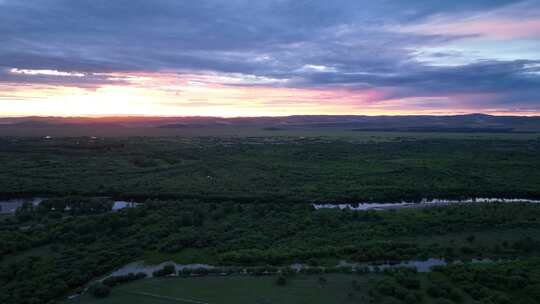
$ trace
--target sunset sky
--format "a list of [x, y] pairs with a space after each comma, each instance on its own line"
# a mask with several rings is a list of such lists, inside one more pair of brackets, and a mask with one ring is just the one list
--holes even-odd
[[454, 114], [478, 112], [493, 114], [540, 115], [540, 1], [468, 0], [441, 1], [423, 0], [400, 1], [320, 0], [196, 0], [192, 1], [174, 0], [0, 0], [0, 116], [46, 115], [51, 116], [103, 115], [246, 116], [306, 114]]

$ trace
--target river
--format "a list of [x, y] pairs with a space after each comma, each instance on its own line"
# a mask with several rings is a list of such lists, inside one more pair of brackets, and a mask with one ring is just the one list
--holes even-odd
[[[358, 271], [362, 270], [370, 272], [376, 272], [394, 268], [402, 268], [402, 267], [414, 269], [420, 272], [429, 272], [434, 266], [443, 266], [462, 263], [461, 261], [448, 261], [444, 259], [436, 258], [431, 258], [424, 260], [411, 260], [392, 263], [388, 262], [373, 264], [375, 263], [353, 263], [342, 260], [334, 267], [343, 268], [349, 268], [354, 271]], [[238, 268], [246, 269], [241, 273], [248, 274], [251, 267], [225, 266], [216, 266], [205, 264], [180, 264], [169, 261], [158, 264], [148, 265], [141, 261], [137, 261], [126, 265], [116, 270], [106, 277], [126, 275], [130, 273], [145, 273], [148, 277], [152, 277], [154, 271], [161, 269], [167, 265], [171, 265], [175, 267], [176, 273], [181, 270], [186, 269], [210, 269], [219, 268], [225, 271], [229, 268], [239, 269]], [[287, 266], [297, 272], [314, 267], [305, 264], [298, 263]], [[472, 259], [469, 263], [475, 264], [482, 263], [490, 263], [494, 261], [490, 259]]]
[[[40, 203], [47, 199], [46, 198], [36, 197], [30, 198], [19, 198], [4, 200], [0, 200], [0, 214], [15, 214], [16, 210], [22, 207], [24, 203], [30, 203], [34, 206], [39, 206]], [[126, 208], [130, 208], [134, 207], [138, 205], [138, 203], [130, 201], [114, 201], [112, 207], [111, 211], [117, 211]]]
[[372, 202], [350, 203], [331, 203], [313, 204], [314, 209], [346, 209], [358, 211], [377, 210], [386, 210], [408, 208], [420, 208], [451, 205], [462, 204], [480, 204], [503, 203], [527, 203], [536, 204], [540, 203], [540, 200], [508, 198], [470, 198], [468, 199], [459, 200], [439, 199], [432, 199], [430, 200], [426, 199], [416, 202], [392, 202], [382, 203]]

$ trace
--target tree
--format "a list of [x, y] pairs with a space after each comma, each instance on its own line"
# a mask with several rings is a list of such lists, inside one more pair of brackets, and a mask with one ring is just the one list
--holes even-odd
[[463, 300], [463, 296], [459, 290], [452, 288], [449, 293], [448, 295], [449, 299], [453, 300], [455, 302], [462, 302]]
[[91, 285], [88, 290], [92, 295], [98, 298], [103, 298], [107, 297], [110, 293], [111, 290], [109, 286], [107, 286], [100, 282], [99, 282]]
[[433, 285], [430, 285], [426, 290], [428, 295], [434, 298], [438, 298], [443, 296], [445, 295], [445, 291], [437, 286]]
[[155, 271], [151, 274], [155, 277], [160, 277], [170, 275], [175, 273], [175, 266], [173, 265], [167, 264], [169, 265], [166, 265], [161, 269]]
[[421, 294], [413, 293], [407, 293], [404, 298], [403, 301], [407, 304], [413, 304], [420, 303], [422, 299], [420, 295]]

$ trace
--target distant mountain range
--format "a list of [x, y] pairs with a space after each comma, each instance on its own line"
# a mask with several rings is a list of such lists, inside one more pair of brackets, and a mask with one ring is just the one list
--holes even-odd
[[69, 128], [85, 127], [90, 128], [132, 128], [183, 129], [238, 127], [255, 127], [267, 131], [335, 129], [353, 131], [421, 132], [484, 132], [507, 133], [533, 133], [540, 132], [540, 117], [512, 116], [496, 116], [481, 114], [470, 114], [466, 115], [438, 116], [419, 115], [409, 116], [356, 116], [317, 115], [277, 117], [245, 117], [231, 118], [209, 117], [103, 117], [99, 118], [77, 117], [32, 117], [0, 118], [0, 129], [7, 131], [21, 128], [28, 129]]

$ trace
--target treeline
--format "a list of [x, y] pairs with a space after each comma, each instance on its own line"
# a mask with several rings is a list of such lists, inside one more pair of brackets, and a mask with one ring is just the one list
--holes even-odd
[[49, 142], [33, 139], [3, 140], [0, 152], [0, 197], [31, 197], [36, 195], [50, 197], [70, 195], [89, 196], [103, 196], [143, 200], [150, 198], [162, 200], [196, 199], [205, 202], [231, 200], [239, 203], [312, 202], [340, 201], [346, 202], [419, 200], [425, 198], [503, 197], [540, 198], [540, 159], [540, 140], [468, 139], [453, 138], [441, 139], [400, 139], [392, 138], [376, 141], [317, 137], [311, 138], [215, 138], [120, 138], [87, 143], [75, 138], [64, 138]]
[[101, 283], [110, 287], [113, 287], [118, 285], [123, 284], [137, 280], [143, 279], [147, 277], [148, 276], [144, 273], [141, 272], [137, 273], [129, 273], [125, 275], [120, 275], [110, 276], [101, 281]]
[[489, 303], [498, 304], [521, 303], [538, 303], [540, 299], [540, 260], [535, 258], [522, 261], [486, 264], [465, 264], [446, 266], [436, 266], [431, 273], [419, 273], [410, 269], [386, 269], [384, 278], [372, 281], [370, 285], [370, 294], [373, 302], [382, 303]]
[[24, 221], [32, 220], [32, 217], [38, 217], [45, 214], [52, 216], [56, 215], [61, 217], [61, 214], [80, 215], [95, 214], [107, 212], [111, 211], [113, 206], [113, 201], [106, 198], [100, 198], [74, 196], [68, 197], [51, 198], [43, 200], [40, 204], [36, 206], [29, 202], [23, 204], [22, 207], [17, 209], [15, 214], [18, 219]]

